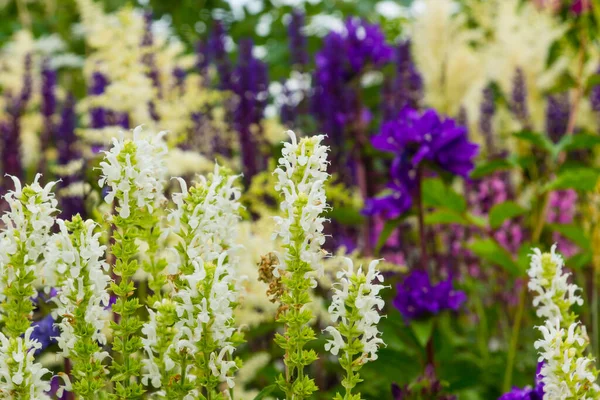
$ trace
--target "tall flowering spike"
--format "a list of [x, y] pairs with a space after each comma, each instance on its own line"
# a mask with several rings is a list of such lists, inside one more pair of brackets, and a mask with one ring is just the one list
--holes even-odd
[[510, 109], [513, 114], [524, 126], [528, 126], [529, 114], [527, 100], [527, 88], [524, 73], [521, 68], [517, 68], [513, 80], [513, 85], [511, 97]]
[[484, 137], [488, 157], [492, 155], [494, 148], [492, 124], [496, 109], [495, 105], [494, 92], [490, 85], [483, 90], [482, 96], [482, 100], [480, 108], [479, 128], [480, 132]]
[[208, 41], [208, 53], [210, 56], [211, 61], [216, 62], [217, 70], [220, 80], [220, 87], [225, 90], [231, 89], [231, 81], [232, 69], [230, 60], [225, 46], [226, 32], [223, 23], [220, 21], [216, 21]]
[[44, 131], [42, 137], [42, 150], [45, 151], [49, 140], [52, 135], [52, 132], [54, 125], [52, 118], [56, 110], [56, 98], [55, 89], [57, 76], [56, 71], [50, 68], [49, 60], [45, 60], [42, 65], [42, 72], [41, 70], [42, 80], [41, 93], [42, 97], [41, 112], [44, 119]]
[[254, 57], [252, 53], [253, 43], [251, 39], [240, 40], [238, 64], [232, 76], [231, 89], [236, 93], [238, 101], [234, 113], [234, 123], [237, 131], [239, 132], [244, 176], [244, 182], [248, 186], [252, 178], [263, 166], [265, 161], [261, 151], [262, 135], [260, 131], [260, 123], [263, 118], [268, 99], [268, 73], [266, 64]]
[[411, 43], [409, 39], [398, 44], [395, 50], [394, 60], [396, 67], [396, 75], [394, 80], [383, 86], [384, 95], [388, 95], [384, 102], [384, 117], [386, 120], [394, 117], [398, 111], [407, 106], [413, 108], [419, 108], [423, 94], [423, 81], [421, 76], [414, 63], [411, 52]]
[[571, 111], [570, 108], [570, 101], [568, 92], [558, 94], [549, 96], [546, 111], [546, 128], [548, 135], [553, 142], [557, 143], [566, 132], [568, 127], [568, 123]]
[[180, 178], [182, 191], [172, 196], [176, 207], [169, 215], [173, 232], [178, 238], [177, 253], [179, 262], [170, 266], [172, 274], [180, 273], [173, 282], [175, 289], [170, 299], [164, 299], [155, 312], [151, 312], [151, 320], [143, 327], [147, 337], [144, 342], [144, 348], [148, 356], [145, 362], [144, 379], [156, 387], [169, 398], [188, 394], [209, 393], [209, 398], [218, 394], [220, 384], [224, 383], [230, 388], [234, 386], [233, 373], [237, 368], [232, 356], [241, 336], [236, 331], [233, 313], [237, 300], [237, 280], [236, 234], [239, 218], [241, 192], [236, 183], [239, 177], [216, 165], [213, 173], [207, 179], [203, 177], [188, 190], [186, 183]]
[[38, 174], [32, 184], [22, 187], [21, 183], [17, 178], [12, 177], [15, 187], [15, 191], [9, 191], [4, 197], [9, 209], [1, 218], [4, 226], [0, 234], [0, 318], [4, 324], [3, 331], [9, 338], [15, 338], [25, 333], [30, 326], [33, 307], [31, 300], [37, 293], [34, 286], [35, 281], [38, 276], [38, 266], [41, 262], [41, 256], [49, 238], [50, 230], [54, 224], [57, 202], [52, 191], [55, 182], [49, 183], [43, 187], [39, 185], [40, 174]]
[[563, 271], [563, 259], [556, 251], [556, 246], [553, 246], [550, 253], [541, 253], [540, 249], [535, 249], [528, 272], [530, 279], [529, 288], [534, 294], [533, 304], [539, 317], [544, 318], [544, 325], [538, 327], [543, 337], [535, 342], [534, 346], [539, 352], [539, 360], [544, 362], [540, 372], [544, 386], [544, 399], [562, 399], [566, 400], [585, 399], [594, 399], [600, 397], [600, 388], [596, 383], [599, 374], [594, 365], [594, 360], [590, 355], [586, 355], [586, 350], [589, 340], [585, 326], [580, 323], [577, 315], [571, 309], [572, 304], [583, 305], [583, 298], [578, 294], [579, 288], [574, 284], [568, 283], [570, 274]]
[[[386, 286], [382, 286], [383, 277], [377, 269], [379, 261], [375, 260], [370, 263], [367, 271], [363, 271], [361, 267], [356, 272], [351, 259], [345, 258], [347, 269], [337, 273], [338, 282], [334, 288], [332, 303], [328, 310], [336, 326], [330, 326], [325, 329], [332, 337], [325, 345], [325, 349], [336, 356], [341, 352], [339, 359], [340, 364], [346, 372], [342, 385], [347, 389], [343, 400], [360, 399], [360, 394], [352, 394], [352, 389], [361, 381], [358, 372], [361, 367], [366, 363], [377, 359], [377, 349], [385, 343], [380, 337], [377, 325], [381, 317], [379, 313], [384, 308], [384, 302], [379, 293]], [[341, 400], [342, 396], [338, 393], [336, 397]]]
[[280, 278], [285, 290], [280, 299], [282, 311], [277, 320], [285, 325], [285, 331], [283, 335], [277, 333], [275, 341], [285, 352], [286, 377], [280, 376], [277, 382], [288, 398], [309, 398], [317, 388], [313, 380], [304, 374], [305, 367], [316, 360], [317, 356], [314, 350], [303, 350], [304, 345], [315, 338], [313, 330], [308, 326], [313, 314], [306, 306], [310, 301], [310, 290], [315, 285], [314, 279], [308, 276], [315, 270], [321, 274], [323, 270], [321, 263], [323, 252], [321, 248], [325, 241], [323, 231], [325, 219], [322, 215], [327, 207], [324, 185], [328, 177], [327, 170], [327, 147], [321, 144], [324, 139], [323, 135], [304, 138], [298, 142], [294, 132], [287, 131], [292, 143], [285, 143], [278, 166], [274, 172], [277, 178], [275, 188], [283, 197], [281, 204], [282, 216], [275, 217], [276, 227], [274, 238], [281, 238], [285, 253], [278, 256], [279, 264], [273, 273]]
[[109, 265], [102, 260], [107, 246], [101, 246], [99, 242], [100, 232], [95, 232], [96, 224], [91, 220], [84, 221], [78, 214], [70, 221], [58, 220], [59, 232], [53, 235], [46, 248], [45, 259], [49, 267], [49, 280], [57, 290], [57, 295], [52, 299], [56, 304], [53, 314], [59, 321], [57, 325], [60, 331], [58, 342], [62, 355], [69, 358], [72, 364], [70, 388], [79, 398], [91, 398], [100, 390], [104, 389], [106, 369], [101, 362], [109, 355], [102, 348], [107, 342], [104, 330], [110, 318], [110, 313], [107, 309], [110, 299], [108, 289], [110, 278], [108, 273]]
[[43, 379], [51, 372], [39, 363], [35, 362], [34, 355], [36, 351], [42, 345], [36, 340], [31, 338], [34, 328], [30, 327], [25, 331], [23, 336], [13, 337], [8, 337], [0, 331], [0, 398], [13, 400], [50, 399], [46, 392], [50, 391], [50, 380]]
[[0, 334], [0, 394], [10, 394], [10, 399], [48, 398], [42, 393], [49, 389], [49, 383], [41, 378], [49, 371], [34, 362], [34, 353], [43, 345], [31, 337], [35, 328], [31, 326], [33, 306], [32, 300], [37, 294], [35, 287], [36, 279], [39, 275], [39, 268], [43, 251], [48, 241], [50, 230], [54, 224], [57, 202], [51, 190], [55, 183], [50, 183], [43, 187], [38, 182], [41, 176], [38, 174], [31, 185], [23, 187], [17, 178], [12, 177], [15, 187], [14, 191], [9, 191], [4, 197], [9, 209], [2, 217], [3, 229], [0, 233], [0, 317], [3, 323], [3, 328]]
[[[109, 83], [107, 77], [103, 74], [99, 72], [94, 72], [92, 75], [92, 82], [88, 90], [88, 94], [94, 96], [98, 96], [104, 93]], [[107, 118], [107, 110], [103, 107], [95, 107], [90, 110], [90, 127], [94, 129], [98, 129], [103, 128], [108, 125]]]
[[133, 139], [113, 139], [113, 147], [105, 153], [105, 159], [100, 164], [102, 175], [99, 185], [111, 188], [105, 199], [110, 203], [116, 200], [118, 214], [111, 218], [115, 228], [115, 242], [112, 248], [116, 261], [112, 272], [118, 277], [111, 287], [117, 299], [112, 309], [118, 316], [118, 323], [111, 323], [114, 337], [118, 337], [113, 346], [113, 351], [117, 354], [110, 368], [114, 371], [115, 390], [115, 398], [139, 398], [144, 391], [139, 381], [142, 365], [141, 361], [133, 356], [142, 345], [139, 331], [142, 327], [142, 323], [137, 315], [137, 309], [141, 307], [138, 298], [134, 297], [135, 287], [132, 277], [138, 271], [139, 241], [149, 242], [150, 252], [155, 248], [155, 228], [157, 224], [154, 212], [163, 196], [165, 169], [164, 156], [167, 150], [163, 139], [164, 133], [145, 137], [140, 126], [133, 130]]
[[60, 122], [56, 130], [55, 143], [58, 150], [58, 165], [54, 171], [61, 179], [59, 185], [60, 189], [58, 193], [62, 211], [61, 216], [64, 218], [70, 218], [78, 214], [85, 215], [84, 205], [85, 185], [81, 180], [84, 162], [77, 146], [77, 138], [75, 133], [76, 125], [75, 101], [73, 95], [69, 94], [63, 107]]
[[122, 219], [130, 218], [132, 208], [146, 208], [150, 213], [162, 198], [166, 169], [163, 156], [167, 153], [167, 148], [162, 138], [167, 132], [161, 132], [156, 135], [145, 137], [140, 125], [133, 130], [133, 140], [113, 138], [113, 146], [110, 150], [105, 152], [105, 159], [100, 164], [102, 175], [98, 185], [102, 187], [106, 185], [111, 189], [106, 197], [106, 201], [111, 204], [117, 198], [119, 215]]
[[306, 45], [306, 38], [302, 31], [305, 21], [305, 13], [298, 9], [294, 9], [291, 14], [291, 18], [287, 28], [288, 28], [289, 46], [292, 64], [297, 68], [301, 70], [308, 64], [308, 55]]

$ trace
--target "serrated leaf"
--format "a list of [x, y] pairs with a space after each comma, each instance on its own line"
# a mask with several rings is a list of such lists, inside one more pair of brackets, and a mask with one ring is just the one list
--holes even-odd
[[496, 229], [498, 228], [507, 220], [523, 214], [528, 211], [513, 201], [507, 201], [505, 202], [494, 205], [490, 211], [489, 216], [489, 223], [491, 228]]
[[494, 241], [491, 239], [487, 238], [485, 239], [479, 239], [472, 242], [468, 246], [477, 256], [495, 265], [498, 265], [502, 267], [513, 276], [521, 276], [524, 272], [506, 250], [502, 248]]
[[546, 185], [545, 190], [554, 190], [573, 189], [581, 191], [590, 191], [594, 190], [600, 173], [596, 170], [591, 168], [571, 168], [562, 172], [552, 181]]
[[411, 321], [410, 324], [411, 331], [412, 331], [420, 345], [424, 348], [427, 344], [433, 332], [434, 324], [434, 318], [426, 318], [428, 319], [415, 320]]
[[460, 214], [450, 210], [440, 209], [441, 210], [436, 210], [429, 214], [425, 215], [424, 220], [425, 224], [431, 225], [438, 224], [455, 224], [468, 225], [469, 221], [465, 217]]

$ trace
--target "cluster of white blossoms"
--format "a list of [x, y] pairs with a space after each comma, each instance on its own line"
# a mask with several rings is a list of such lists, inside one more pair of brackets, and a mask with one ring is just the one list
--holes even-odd
[[[328, 165], [327, 156], [328, 147], [321, 144], [324, 139], [324, 135], [318, 135], [302, 139], [299, 143], [294, 132], [289, 130], [287, 132], [291, 139], [291, 143], [285, 142], [282, 151], [282, 156], [279, 160], [279, 165], [273, 173], [277, 176], [276, 190], [284, 195], [284, 199], [281, 203], [282, 217], [275, 217], [276, 227], [273, 237], [282, 239], [283, 245], [295, 247], [302, 261], [307, 263], [322, 274], [322, 267], [321, 262], [323, 255], [321, 247], [325, 241], [323, 231], [325, 219], [322, 215], [327, 207], [324, 184], [329, 176], [326, 170]], [[286, 269], [291, 252], [287, 252], [287, 257], [279, 257], [280, 261], [278, 268]]]
[[35, 268], [35, 264], [41, 255], [49, 237], [50, 230], [54, 224], [54, 215], [57, 211], [57, 202], [52, 191], [55, 182], [51, 182], [43, 187], [39, 184], [40, 174], [37, 174], [32, 184], [23, 188], [18, 178], [11, 176], [16, 190], [7, 192], [4, 198], [9, 207], [9, 211], [2, 216], [3, 229], [0, 233], [0, 270], [2, 278], [0, 286], [0, 301], [4, 298], [2, 289], [14, 280], [14, 269], [6, 269], [6, 265], [10, 262], [10, 258], [20, 251], [24, 251], [30, 270]]
[[[57, 294], [53, 299], [57, 306], [53, 311], [54, 318], [62, 317], [57, 324], [61, 332], [57, 340], [64, 356], [69, 357], [78, 340], [84, 339], [76, 335], [74, 325], [84, 323], [92, 327], [92, 339], [103, 345], [107, 344], [104, 329], [110, 317], [110, 313], [107, 309], [110, 298], [107, 288], [111, 279], [108, 273], [109, 265], [102, 259], [107, 246], [101, 246], [99, 242], [100, 232], [93, 233], [97, 225], [91, 220], [83, 221], [78, 215], [70, 222], [57, 220], [60, 231], [52, 237], [47, 247], [45, 259], [47, 264], [53, 268], [52, 286], [57, 287]], [[76, 315], [85, 317], [85, 321], [73, 321]], [[95, 357], [102, 358], [108, 355], [105, 351]]]
[[46, 394], [50, 389], [50, 382], [44, 378], [50, 371], [34, 360], [34, 352], [43, 346], [35, 339], [31, 339], [34, 328], [30, 327], [25, 333], [23, 337], [9, 338], [0, 332], [0, 399], [34, 399], [39, 400], [51, 398]]
[[594, 359], [585, 353], [589, 340], [585, 327], [578, 320], [578, 316], [569, 309], [573, 304], [582, 305], [583, 299], [575, 293], [580, 289], [575, 285], [567, 282], [570, 274], [563, 272], [563, 259], [556, 251], [556, 244], [549, 253], [542, 254], [539, 249], [534, 249], [528, 273], [530, 277], [529, 289], [535, 292], [534, 306], [538, 307], [537, 315], [545, 319], [544, 325], [538, 327], [543, 337], [535, 342], [534, 347], [539, 350], [539, 361], [544, 363], [540, 372], [544, 385], [545, 399], [562, 399], [567, 400], [584, 399], [597, 399], [600, 395], [600, 387], [596, 384], [598, 373], [594, 365]]
[[[362, 346], [360, 359], [362, 363], [377, 359], [377, 350], [384, 342], [379, 336], [377, 325], [381, 318], [380, 312], [385, 304], [379, 293], [385, 286], [381, 284], [384, 280], [382, 275], [377, 268], [379, 260], [371, 261], [365, 275], [361, 267], [355, 272], [352, 259], [345, 257], [346, 269], [337, 273], [338, 282], [334, 284], [332, 302], [328, 310], [334, 323], [338, 323], [338, 328], [330, 326], [324, 329], [333, 336], [325, 345], [326, 350], [335, 355], [348, 347], [347, 341], [359, 339]], [[354, 337], [347, 337], [350, 332], [355, 333]]]
[[[172, 375], [180, 374], [185, 370], [184, 377], [196, 387], [204, 385], [209, 391], [216, 389], [216, 384], [211, 387], [209, 378], [199, 383], [197, 371], [192, 368], [192, 363], [205, 370], [200, 375], [212, 374], [216, 383], [225, 382], [229, 387], [233, 387], [232, 373], [236, 368], [236, 363], [231, 360], [234, 349], [232, 336], [236, 330], [234, 325], [233, 306], [238, 301], [237, 282], [236, 229], [239, 221], [240, 191], [235, 185], [238, 176], [232, 175], [215, 164], [215, 169], [208, 179], [201, 177], [189, 190], [184, 180], [179, 178], [182, 192], [173, 194], [175, 208], [169, 213], [170, 228], [168, 232], [175, 234], [178, 243], [176, 247], [177, 261], [168, 265], [169, 273], [179, 273], [179, 278], [174, 281], [175, 288], [169, 301], [173, 302], [174, 311], [177, 317], [172, 329], [172, 339], [165, 349], [161, 344], [161, 337], [167, 330], [161, 324], [160, 306], [143, 329], [148, 338], [143, 343], [149, 360], [145, 362], [144, 378], [157, 387], [166, 385], [160, 373], [159, 363]], [[170, 388], [163, 388], [162, 393]], [[203, 358], [199, 363], [197, 357]]]
[[146, 208], [150, 213], [163, 198], [163, 189], [165, 181], [166, 169], [164, 162], [164, 156], [167, 152], [167, 146], [163, 139], [166, 132], [161, 132], [155, 135], [145, 134], [142, 130], [142, 126], [137, 126], [133, 131], [133, 140], [126, 139], [122, 133], [119, 139], [113, 138], [111, 150], [105, 152], [105, 159], [100, 164], [102, 174], [99, 184], [102, 188], [105, 184], [112, 190], [106, 196], [107, 203], [112, 203], [116, 197], [119, 201], [119, 215], [123, 218], [129, 218], [131, 211], [131, 207]]

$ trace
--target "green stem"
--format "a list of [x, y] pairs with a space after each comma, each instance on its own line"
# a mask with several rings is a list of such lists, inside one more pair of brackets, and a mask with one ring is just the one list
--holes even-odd
[[524, 284], [519, 294], [519, 300], [512, 329], [508, 355], [507, 360], [507, 365], [504, 378], [503, 391], [507, 392], [510, 390], [512, 382], [512, 377], [516, 355], [518, 340], [520, 333], [520, 328], [524, 311], [527, 286]]

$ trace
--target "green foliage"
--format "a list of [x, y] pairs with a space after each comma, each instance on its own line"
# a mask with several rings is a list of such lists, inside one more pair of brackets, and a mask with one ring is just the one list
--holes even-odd
[[489, 224], [492, 229], [496, 229], [500, 227], [505, 221], [521, 215], [528, 211], [513, 201], [506, 201], [506, 202], [497, 204], [493, 206], [489, 213]]

